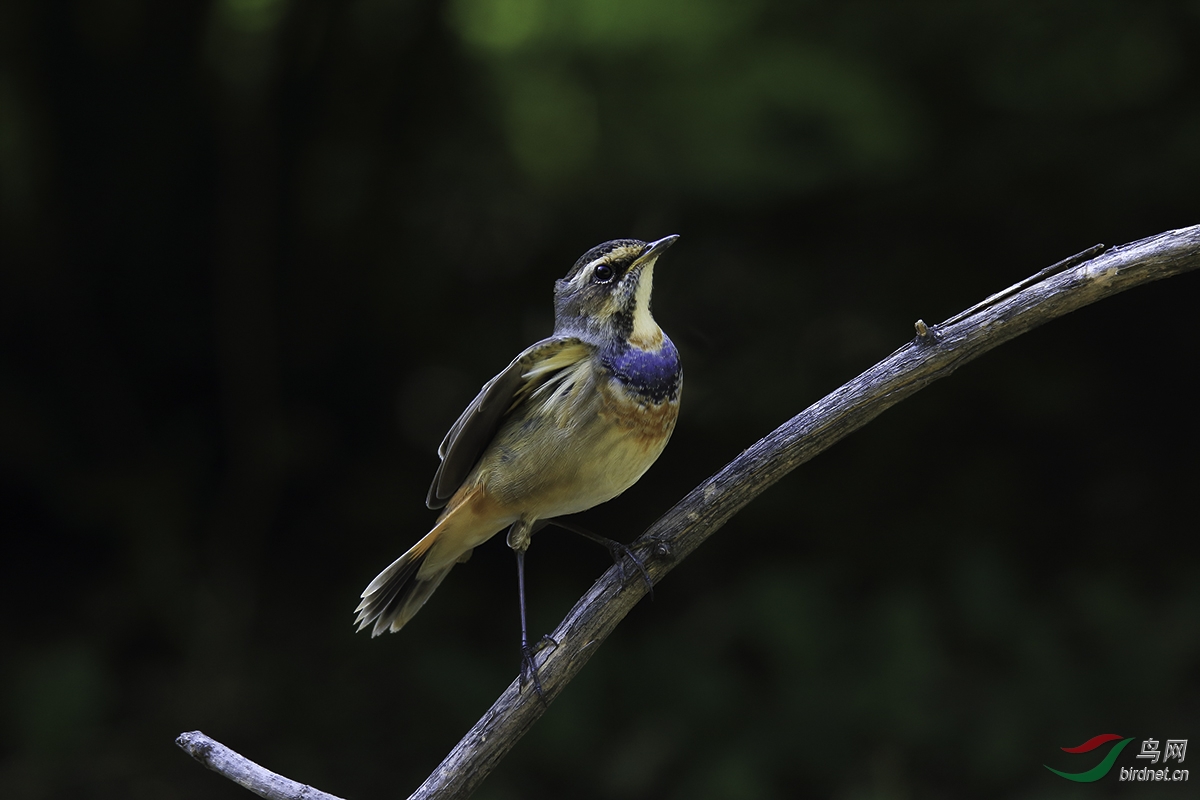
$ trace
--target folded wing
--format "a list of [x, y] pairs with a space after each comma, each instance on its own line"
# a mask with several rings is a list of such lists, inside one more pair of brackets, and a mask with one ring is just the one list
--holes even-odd
[[432, 509], [442, 508], [462, 484], [510, 412], [563, 370], [575, 365], [589, 354], [591, 346], [576, 338], [570, 337], [558, 338], [552, 337], [536, 343], [525, 350], [504, 370], [488, 381], [450, 429], [439, 448], [440, 463], [427, 497], [427, 506]]

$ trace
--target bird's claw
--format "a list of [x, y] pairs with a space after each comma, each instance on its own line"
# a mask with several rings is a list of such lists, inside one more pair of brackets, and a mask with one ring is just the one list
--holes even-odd
[[547, 634], [532, 646], [524, 642], [521, 647], [522, 654], [520, 672], [520, 685], [522, 690], [532, 682], [535, 691], [539, 698], [544, 699], [544, 691], [540, 682], [537, 665], [535, 659], [538, 654], [548, 648], [558, 647], [558, 642]]
[[633, 548], [616, 541], [611, 541], [608, 545], [609, 552], [620, 573], [622, 583], [628, 582], [629, 576], [624, 563], [623, 557], [628, 557], [640, 574], [646, 586], [649, 597], [653, 601], [654, 591], [653, 583], [642, 559], [635, 553]]

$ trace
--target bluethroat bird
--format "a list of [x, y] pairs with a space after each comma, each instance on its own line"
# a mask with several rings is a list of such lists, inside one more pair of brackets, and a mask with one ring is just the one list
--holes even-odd
[[[651, 315], [652, 278], [656, 261], [679, 237], [672, 235], [651, 243], [626, 238], [607, 242], [587, 251], [555, 286], [555, 325], [553, 335], [530, 346], [485, 385], [447, 433], [438, 451], [441, 460], [426, 500], [431, 509], [445, 508], [430, 531], [367, 585], [357, 610], [358, 631], [372, 625], [372, 636], [400, 630], [422, 606], [456, 564], [465, 561], [476, 547], [507, 527], [507, 543], [517, 553], [522, 635], [522, 678], [536, 677], [525, 624], [524, 557], [533, 533], [552, 519], [580, 512], [616, 497], [635, 483], [662, 453], [677, 420], [682, 378], [679, 352]], [[564, 523], [557, 523], [618, 549], [624, 547]]]

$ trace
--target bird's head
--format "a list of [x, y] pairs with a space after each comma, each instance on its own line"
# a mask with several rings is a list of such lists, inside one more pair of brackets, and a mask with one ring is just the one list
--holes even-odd
[[627, 341], [644, 349], [655, 349], [662, 340], [662, 332], [653, 318], [650, 308], [654, 266], [659, 256], [678, 239], [676, 234], [649, 243], [633, 239], [613, 240], [594, 247], [581, 256], [565, 277], [555, 283], [555, 334], [576, 336], [600, 345], [615, 340]]

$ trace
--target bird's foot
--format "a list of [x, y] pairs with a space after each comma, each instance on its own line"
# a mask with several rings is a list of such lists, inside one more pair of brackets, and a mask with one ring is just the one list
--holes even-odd
[[627, 582], [630, 576], [626, 569], [623, 557], [627, 557], [633, 564], [639, 573], [646, 586], [648, 595], [653, 601], [654, 591], [653, 583], [642, 559], [636, 553], [633, 548], [614, 540], [608, 540], [605, 545], [619, 570], [621, 577], [622, 583]]
[[535, 659], [538, 654], [547, 648], [553, 648], [558, 646], [558, 642], [548, 635], [542, 637], [538, 642], [531, 646], [527, 642], [523, 642], [521, 648], [522, 654], [520, 672], [520, 685], [522, 692], [531, 682], [538, 697], [544, 699], [544, 692], [539, 679], [537, 666]]

